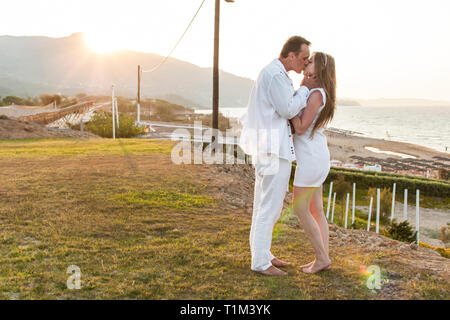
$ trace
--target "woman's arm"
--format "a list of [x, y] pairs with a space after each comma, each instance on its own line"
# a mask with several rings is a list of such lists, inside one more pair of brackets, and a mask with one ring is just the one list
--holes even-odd
[[314, 91], [310, 96], [308, 100], [307, 105], [303, 111], [302, 116], [296, 116], [290, 120], [292, 127], [294, 128], [297, 135], [301, 135], [306, 131], [313, 121], [320, 107], [323, 103], [322, 94], [318, 91]]

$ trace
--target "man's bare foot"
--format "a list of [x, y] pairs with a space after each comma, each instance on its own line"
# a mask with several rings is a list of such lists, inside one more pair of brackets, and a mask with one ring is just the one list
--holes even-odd
[[272, 265], [276, 267], [282, 267], [291, 266], [291, 263], [289, 262], [285, 262], [280, 260], [276, 258], [275, 258], [271, 260]]
[[274, 266], [270, 266], [268, 269], [261, 271], [254, 271], [260, 273], [264, 275], [275, 276], [283, 276], [287, 275], [287, 273], [279, 269]]
[[331, 268], [331, 261], [327, 260], [329, 261], [323, 262], [319, 262], [315, 261], [310, 267], [304, 268], [301, 270], [305, 273], [315, 273], [319, 272], [323, 270], [327, 270]]

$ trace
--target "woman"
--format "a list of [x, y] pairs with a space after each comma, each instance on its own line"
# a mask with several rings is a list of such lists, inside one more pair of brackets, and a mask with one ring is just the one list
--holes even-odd
[[311, 89], [307, 105], [297, 116], [290, 120], [296, 134], [294, 138], [297, 165], [295, 174], [293, 196], [294, 209], [311, 243], [315, 253], [315, 260], [300, 267], [304, 273], [314, 273], [331, 268], [328, 246], [328, 224], [323, 211], [322, 194], [322, 185], [328, 175], [330, 167], [330, 156], [324, 129], [327, 124], [333, 117], [336, 105], [336, 81], [335, 62], [333, 57], [320, 51], [312, 54], [311, 60], [304, 72], [305, 77], [317, 77], [319, 88]]

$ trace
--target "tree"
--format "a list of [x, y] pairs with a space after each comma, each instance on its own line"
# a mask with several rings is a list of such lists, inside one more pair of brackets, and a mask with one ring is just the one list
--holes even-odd
[[61, 104], [62, 98], [60, 95], [56, 94], [50, 95], [52, 94], [43, 94], [41, 95], [40, 96], [40, 100], [42, 105], [47, 105], [52, 103], [56, 101], [56, 104], [59, 105]]
[[3, 99], [3, 104], [6, 105], [13, 105], [11, 104], [20, 105], [24, 105], [24, 99], [16, 96], [8, 96]]

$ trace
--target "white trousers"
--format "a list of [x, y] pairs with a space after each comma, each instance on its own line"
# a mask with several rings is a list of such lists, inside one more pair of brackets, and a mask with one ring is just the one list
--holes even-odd
[[285, 159], [267, 156], [254, 160], [255, 174], [254, 200], [253, 207], [252, 224], [250, 234], [250, 245], [252, 257], [251, 265], [251, 269], [255, 271], [261, 271], [265, 270], [271, 266], [271, 261], [274, 257], [270, 251], [272, 238], [273, 228], [281, 215], [284, 199], [289, 186], [289, 181], [291, 169], [291, 162]]

